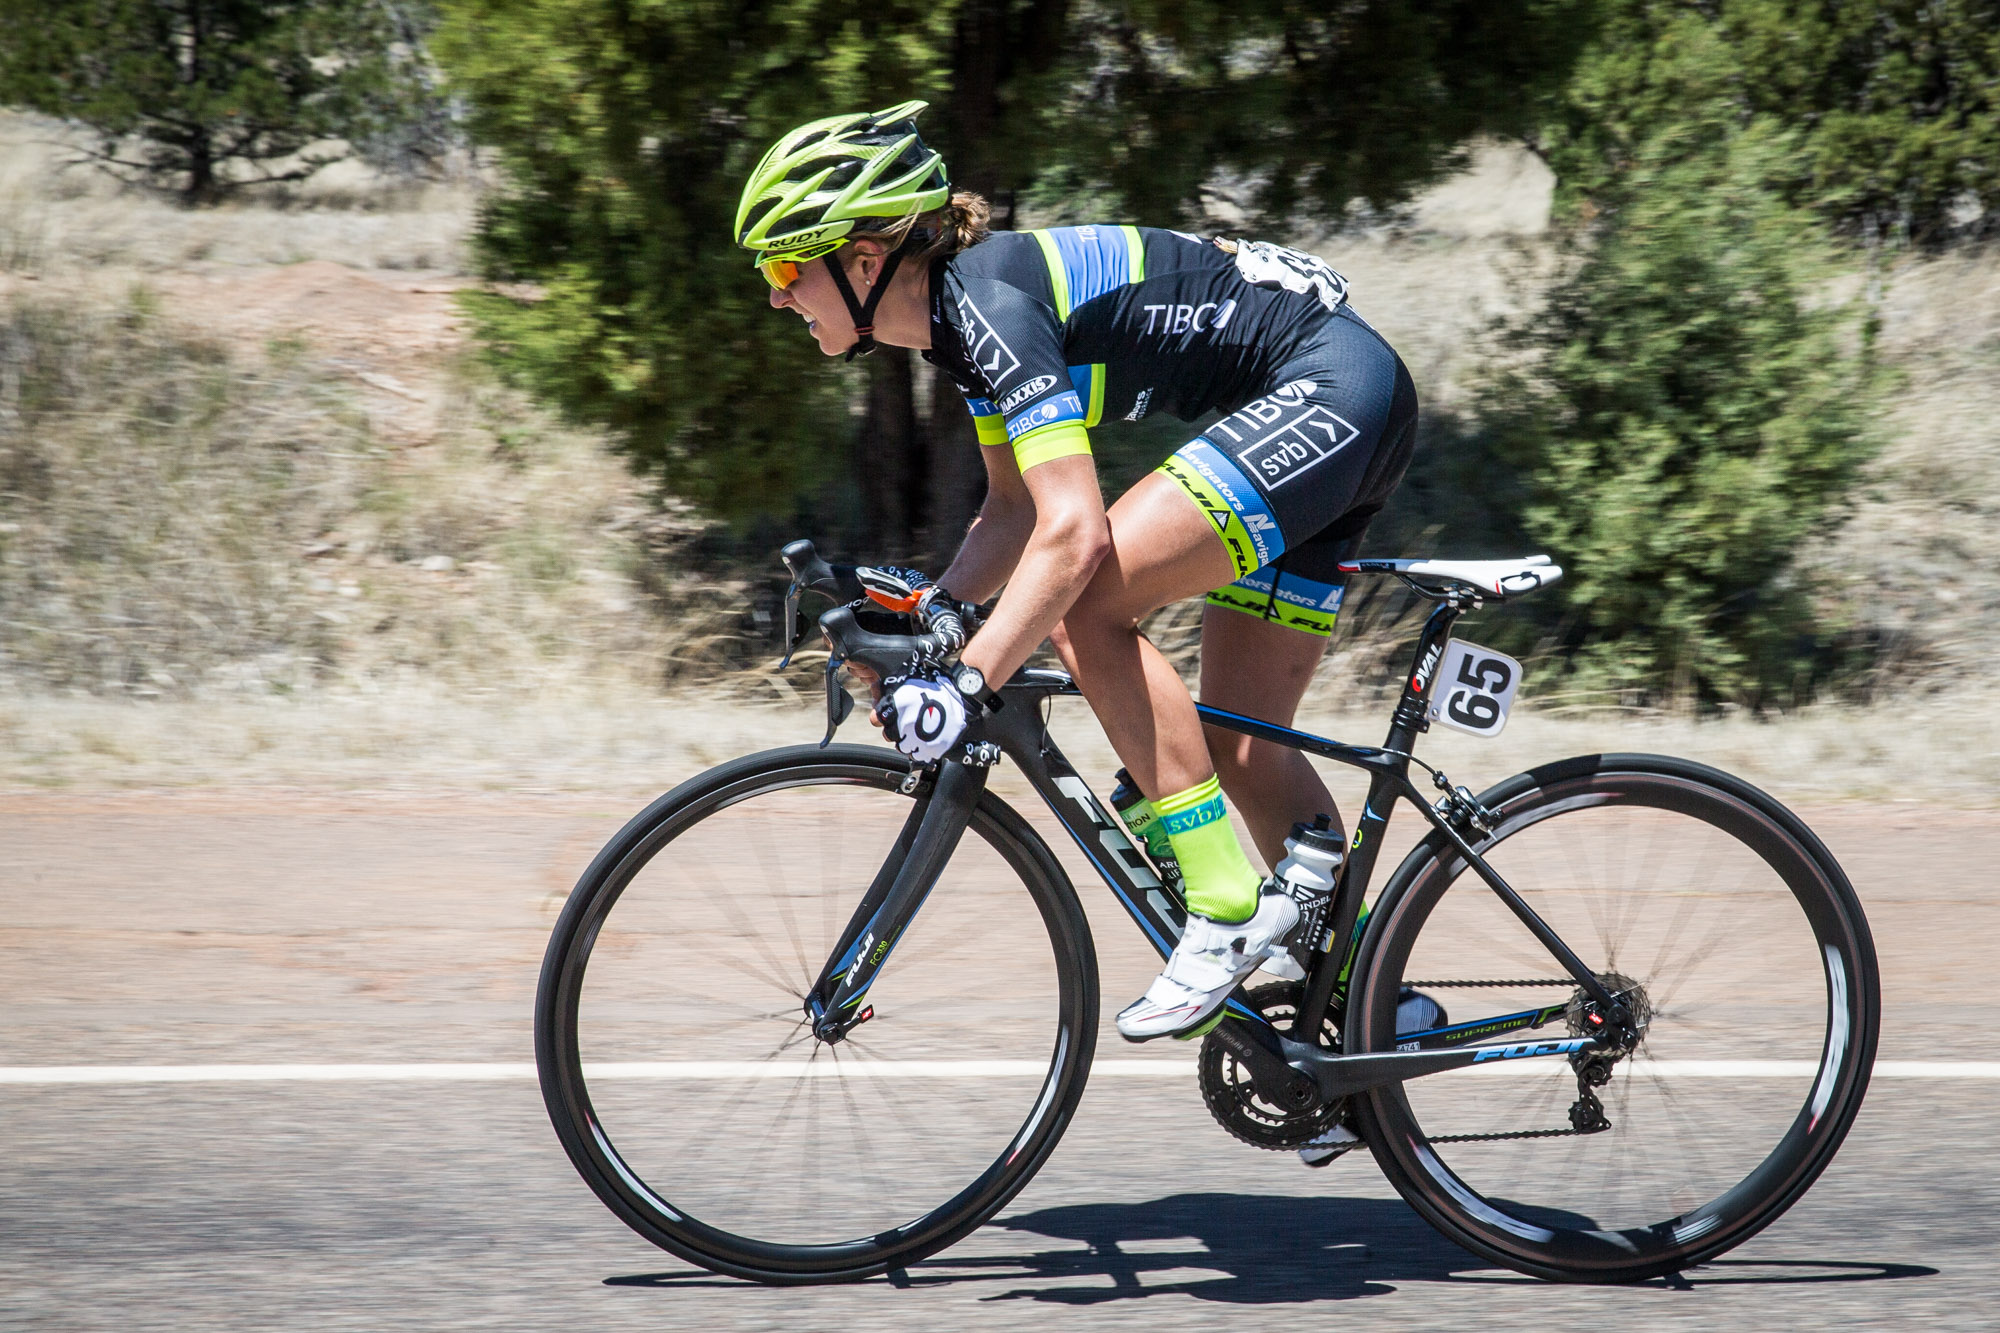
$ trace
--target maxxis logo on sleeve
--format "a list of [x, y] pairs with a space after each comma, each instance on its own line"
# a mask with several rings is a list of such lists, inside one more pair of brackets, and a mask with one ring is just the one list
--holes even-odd
[[999, 410], [1004, 413], [1023, 403], [1054, 386], [1057, 382], [1054, 376], [1043, 375], [1032, 378], [1008, 393], [998, 404]]

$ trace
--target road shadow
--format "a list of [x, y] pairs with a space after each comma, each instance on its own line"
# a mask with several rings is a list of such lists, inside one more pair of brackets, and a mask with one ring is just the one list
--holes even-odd
[[[966, 1245], [983, 1253], [950, 1251], [876, 1280], [901, 1288], [948, 1287], [977, 1290], [989, 1301], [1029, 1300], [1072, 1305], [1093, 1305], [1173, 1293], [1223, 1303], [1266, 1304], [1348, 1299], [1389, 1294], [1405, 1281], [1532, 1285], [1537, 1280], [1492, 1267], [1434, 1231], [1399, 1199], [1189, 1193], [1139, 1203], [1066, 1205], [1000, 1217]], [[1875, 1281], [1936, 1275], [1939, 1270], [1916, 1265], [1846, 1260], [1723, 1260], [1641, 1286], [1687, 1290], [1718, 1286]], [[702, 1271], [608, 1277], [606, 1285], [676, 1287], [738, 1284]], [[995, 1253], [995, 1231], [1066, 1242], [1058, 1249], [1022, 1245], [1017, 1253]]]

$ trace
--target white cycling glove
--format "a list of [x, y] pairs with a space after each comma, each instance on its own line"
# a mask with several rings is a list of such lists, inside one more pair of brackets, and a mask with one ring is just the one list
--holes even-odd
[[880, 700], [875, 711], [887, 736], [900, 751], [924, 764], [940, 760], [955, 745], [968, 723], [965, 699], [952, 683], [917, 676], [900, 682]]

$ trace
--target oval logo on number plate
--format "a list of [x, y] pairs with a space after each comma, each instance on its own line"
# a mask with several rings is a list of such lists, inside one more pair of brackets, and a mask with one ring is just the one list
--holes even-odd
[[1523, 673], [1520, 664], [1509, 656], [1465, 641], [1453, 641], [1447, 648], [1430, 690], [1429, 717], [1445, 726], [1479, 736], [1491, 737], [1499, 734], [1505, 723]]

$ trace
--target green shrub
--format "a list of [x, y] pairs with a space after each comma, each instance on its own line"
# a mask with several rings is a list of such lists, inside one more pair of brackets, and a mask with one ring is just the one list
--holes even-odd
[[1785, 202], [1773, 183], [1796, 151], [1791, 138], [1761, 121], [1740, 132], [1694, 115], [1661, 127], [1642, 144], [1618, 186], [1620, 205], [1581, 238], [1544, 308], [1516, 330], [1516, 347], [1527, 359], [1486, 386], [1484, 416], [1497, 460], [1516, 469], [1528, 492], [1521, 523], [1567, 568], [1557, 619], [1544, 625], [1586, 687], [1637, 687], [1652, 701], [1692, 699], [1759, 705], [1795, 701], [1808, 691], [1829, 639], [1793, 561], [1804, 543], [1837, 525], [1857, 469], [1871, 451], [1871, 376], [1856, 310], [1827, 298], [1833, 267], [1811, 216]]

